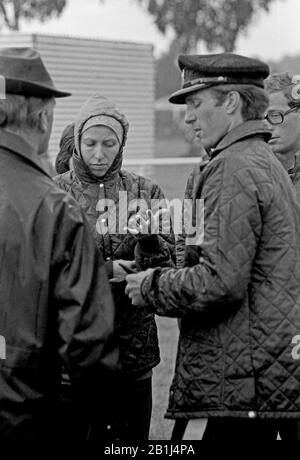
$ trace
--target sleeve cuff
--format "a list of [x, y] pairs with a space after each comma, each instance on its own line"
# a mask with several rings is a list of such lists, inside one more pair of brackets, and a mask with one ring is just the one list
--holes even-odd
[[159, 289], [157, 285], [159, 277], [161, 273], [161, 268], [157, 268], [143, 280], [140, 288], [141, 294], [150, 311], [154, 312], [155, 314], [155, 295], [153, 291], [153, 283], [154, 285], [154, 291]]
[[160, 248], [159, 239], [158, 235], [154, 234], [155, 235], [151, 235], [145, 238], [140, 239], [139, 238], [137, 243], [139, 244], [141, 250], [145, 253], [153, 254], [153, 253], [158, 251]]

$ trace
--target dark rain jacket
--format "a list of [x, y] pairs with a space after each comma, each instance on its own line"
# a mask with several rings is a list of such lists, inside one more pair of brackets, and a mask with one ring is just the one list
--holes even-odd
[[300, 418], [300, 367], [295, 348], [300, 329], [300, 213], [295, 192], [286, 173], [266, 142], [270, 135], [261, 121], [249, 121], [237, 127], [228, 133], [214, 150], [212, 158], [199, 175], [199, 180], [194, 189], [195, 197], [205, 199], [204, 240], [196, 246], [187, 248], [186, 257], [189, 267], [177, 270], [157, 269], [143, 281], [142, 292], [150, 310], [160, 315], [181, 318], [180, 335], [174, 380], [171, 387], [167, 418], [231, 417]]
[[[139, 241], [132, 235], [122, 228], [128, 224], [129, 219], [136, 211], [136, 199], [143, 200], [145, 208], [156, 210], [154, 200], [164, 202], [164, 196], [160, 188], [149, 180], [128, 171], [121, 169], [123, 157], [123, 148], [126, 141], [128, 126], [127, 120], [116, 108], [114, 104], [100, 97], [95, 96], [88, 101], [79, 114], [75, 127], [75, 140], [76, 150], [73, 157], [74, 169], [55, 178], [57, 184], [72, 195], [85, 211], [98, 247], [104, 255], [106, 262], [109, 277], [113, 279], [112, 266], [112, 261], [118, 259], [135, 260], [138, 270], [161, 266], [174, 266], [175, 258], [175, 241], [172, 233], [164, 235], [158, 234]], [[156, 325], [154, 315], [144, 308], [134, 308], [125, 292], [126, 282], [111, 283], [116, 307], [116, 333], [120, 350], [120, 361], [123, 367], [124, 373], [134, 378], [147, 372], [159, 363], [159, 351]], [[120, 151], [108, 172], [101, 180], [90, 173], [78, 152], [81, 132], [83, 125], [90, 117], [101, 114], [114, 117], [121, 123], [124, 129], [124, 139]], [[103, 230], [103, 226], [107, 226], [107, 231]]]
[[78, 204], [69, 196], [58, 188], [35, 160], [31, 147], [19, 136], [1, 130], [0, 137], [0, 334], [5, 340], [6, 359], [0, 359], [0, 439], [40, 439], [46, 437], [56, 438], [60, 420], [59, 404], [62, 362], [66, 367], [76, 388], [90, 388], [88, 382], [96, 382], [100, 388], [102, 378], [117, 366], [118, 354], [111, 341], [114, 318], [114, 307], [104, 264], [99, 252], [96, 247], [87, 222]]

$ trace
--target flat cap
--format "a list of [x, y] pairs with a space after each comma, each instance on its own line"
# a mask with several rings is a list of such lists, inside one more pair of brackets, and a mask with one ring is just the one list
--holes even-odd
[[269, 73], [269, 66], [265, 63], [261, 61], [232, 53], [219, 53], [221, 54], [199, 55], [180, 55], [178, 59], [179, 68], [182, 72], [182, 88], [171, 95], [169, 101], [175, 104], [185, 104], [185, 99], [188, 94], [208, 87], [220, 84], [248, 84], [264, 88], [264, 79], [268, 77]]

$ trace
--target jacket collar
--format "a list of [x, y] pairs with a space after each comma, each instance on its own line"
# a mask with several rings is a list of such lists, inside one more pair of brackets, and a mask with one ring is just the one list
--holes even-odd
[[290, 174], [294, 174], [300, 172], [300, 151], [296, 153], [294, 157], [294, 166], [288, 169], [288, 173]]
[[8, 151], [21, 157], [28, 162], [34, 167], [38, 169], [48, 176], [50, 177], [44, 169], [39, 160], [37, 155], [34, 150], [22, 137], [17, 134], [10, 132], [0, 128], [0, 148]]
[[244, 139], [250, 136], [259, 135], [264, 136], [266, 143], [271, 137], [271, 132], [264, 121], [260, 120], [255, 120], [251, 121], [247, 121], [240, 125], [239, 125], [228, 132], [214, 149], [212, 149], [212, 153], [211, 157], [214, 157], [223, 150], [229, 147], [235, 143]]

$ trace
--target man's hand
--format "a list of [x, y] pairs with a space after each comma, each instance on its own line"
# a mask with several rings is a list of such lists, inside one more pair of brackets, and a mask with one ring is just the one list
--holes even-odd
[[153, 269], [147, 269], [146, 271], [142, 271], [137, 273], [137, 274], [128, 275], [126, 278], [127, 284], [125, 291], [125, 292], [129, 297], [131, 300], [133, 305], [136, 306], [146, 306], [146, 304], [142, 296], [141, 291], [141, 286], [144, 279], [155, 270]]
[[125, 260], [121, 259], [113, 261], [113, 278], [109, 280], [112, 282], [117, 282], [124, 281], [127, 275], [132, 272], [136, 271], [136, 265], [134, 260], [132, 261]]
[[149, 218], [148, 211], [149, 210], [145, 211], [141, 211], [137, 213], [130, 217], [128, 224], [124, 229], [133, 235], [138, 239], [141, 239], [148, 238], [150, 234], [150, 224], [151, 222]]
[[153, 234], [157, 234], [159, 233], [166, 234], [170, 234], [171, 222], [170, 210], [166, 208], [162, 208], [155, 212], [149, 209], [145, 211], [141, 211], [135, 214], [129, 219], [128, 224], [124, 229], [133, 235], [138, 239], [143, 239], [147, 238]]

